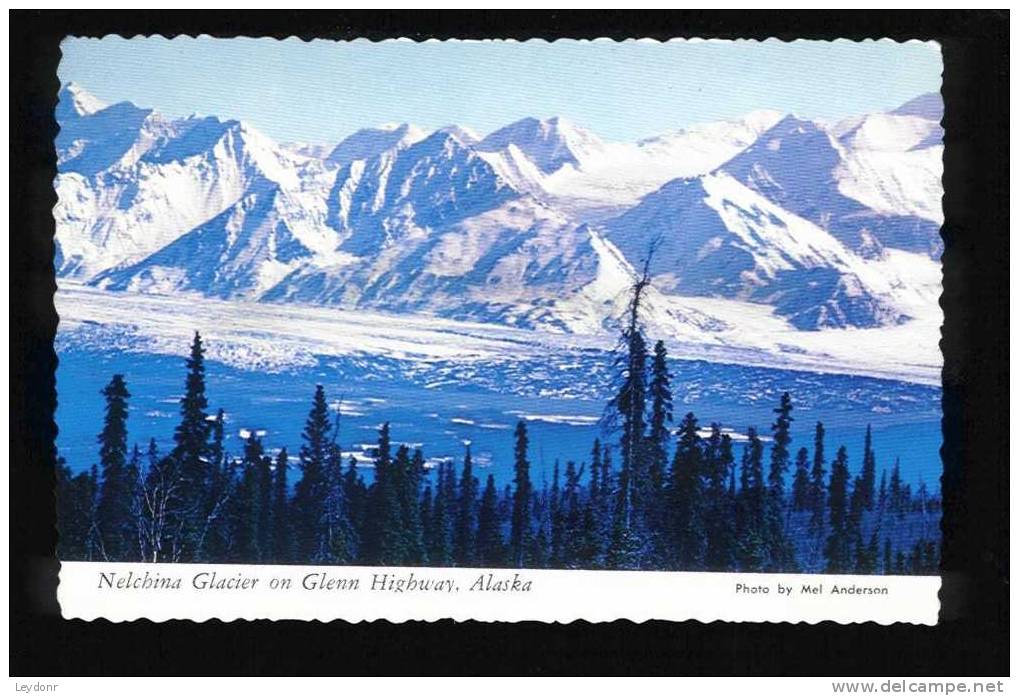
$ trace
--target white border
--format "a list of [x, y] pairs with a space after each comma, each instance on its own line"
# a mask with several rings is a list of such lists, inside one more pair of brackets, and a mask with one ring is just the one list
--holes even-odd
[[[285, 566], [63, 562], [57, 595], [64, 618], [162, 621], [176, 619], [202, 620], [276, 619], [365, 621], [454, 620], [554, 622], [632, 620], [771, 622], [906, 623], [932, 625], [938, 623], [940, 576], [865, 576], [683, 572], [370, 567], [356, 566]], [[198, 589], [194, 579], [209, 581], [214, 575], [218, 581], [248, 579], [247, 588]], [[320, 580], [322, 574], [347, 583], [339, 589], [304, 588], [306, 576]], [[885, 588], [884, 594], [834, 594], [834, 586]], [[491, 588], [498, 581], [517, 590], [470, 590], [480, 580]], [[404, 580], [403, 592], [395, 591], [394, 579]], [[290, 581], [289, 588], [271, 588], [285, 579]], [[424, 581], [441, 589], [421, 590]], [[803, 591], [805, 586], [820, 588], [817, 593]], [[767, 592], [749, 592], [754, 587], [767, 588]], [[384, 575], [387, 589], [378, 589]]]

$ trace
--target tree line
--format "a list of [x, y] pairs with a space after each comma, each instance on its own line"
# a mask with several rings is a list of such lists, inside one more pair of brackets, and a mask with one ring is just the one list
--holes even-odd
[[241, 453], [226, 451], [223, 409], [211, 413], [206, 395], [204, 345], [196, 332], [186, 366], [185, 390], [171, 448], [164, 453], [154, 440], [128, 447], [128, 384], [117, 373], [103, 390], [105, 410], [96, 466], [75, 475], [61, 458], [57, 467], [60, 556], [66, 560], [174, 562], [279, 563], [788, 572], [931, 574], [938, 572], [938, 497], [903, 481], [897, 464], [878, 481], [870, 427], [864, 435], [864, 455], [855, 476], [844, 445], [829, 459], [822, 422], [815, 425], [812, 447], [791, 451], [792, 397], [783, 393], [770, 428], [770, 448], [756, 428], [748, 428], [739, 453], [733, 436], [715, 422], [703, 428], [692, 412], [674, 424], [668, 355], [661, 340], [650, 349], [635, 321], [625, 333], [617, 390], [607, 409], [616, 436], [611, 443], [596, 439], [585, 462], [555, 462], [551, 482], [536, 487], [532, 479], [527, 425], [521, 420], [514, 430], [513, 480], [500, 488], [493, 475], [479, 475], [468, 445], [458, 466], [448, 461], [429, 466], [422, 451], [394, 442], [388, 422], [380, 427], [369, 482], [353, 459], [344, 461], [339, 441], [339, 413], [331, 414], [323, 386], [316, 387], [295, 458], [286, 447], [271, 453], [257, 433], [244, 439]]

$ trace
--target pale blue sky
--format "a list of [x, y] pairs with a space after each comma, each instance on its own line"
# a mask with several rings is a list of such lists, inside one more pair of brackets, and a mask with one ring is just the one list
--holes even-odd
[[428, 129], [456, 123], [484, 134], [520, 118], [563, 116], [609, 140], [631, 141], [705, 121], [736, 118], [756, 109], [772, 109], [809, 118], [833, 118], [890, 109], [922, 93], [940, 91], [942, 65], [939, 48], [934, 43], [765, 41], [579, 42], [432, 42], [389, 41], [380, 43], [252, 39], [106, 37], [102, 39], [69, 38], [62, 43], [61, 82], [74, 81], [108, 102], [127, 100], [175, 117], [196, 113], [245, 120], [277, 140], [334, 143], [359, 128], [389, 122], [411, 122]]

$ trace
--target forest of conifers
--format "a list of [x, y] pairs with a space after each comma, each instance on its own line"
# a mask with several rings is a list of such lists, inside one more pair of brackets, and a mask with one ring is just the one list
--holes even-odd
[[316, 387], [299, 448], [270, 451], [256, 434], [245, 438], [242, 452], [225, 451], [223, 409], [211, 413], [206, 399], [204, 348], [197, 332], [186, 365], [186, 384], [172, 446], [163, 452], [154, 441], [128, 446], [128, 385], [119, 373], [104, 387], [105, 411], [96, 464], [75, 476], [64, 460], [58, 460], [59, 555], [63, 560], [618, 569], [915, 574], [938, 573], [940, 500], [921, 483], [915, 490], [900, 478], [898, 464], [878, 475], [869, 426], [863, 433], [864, 455], [857, 469], [842, 445], [830, 456], [823, 425], [817, 422], [811, 447], [791, 448], [792, 397], [783, 393], [766, 442], [752, 427], [739, 448], [716, 422], [703, 429], [692, 412], [673, 423], [672, 396], [666, 350], [660, 341], [650, 350], [641, 330], [631, 330], [625, 337], [619, 383], [606, 412], [615, 417], [610, 442], [594, 441], [587, 461], [556, 463], [551, 483], [536, 487], [531, 479], [527, 428], [523, 420], [515, 426], [513, 481], [500, 488], [491, 474], [479, 479], [468, 445], [460, 462], [427, 466], [423, 453], [395, 443], [387, 422], [380, 428], [369, 482], [352, 460], [344, 462], [323, 387]]

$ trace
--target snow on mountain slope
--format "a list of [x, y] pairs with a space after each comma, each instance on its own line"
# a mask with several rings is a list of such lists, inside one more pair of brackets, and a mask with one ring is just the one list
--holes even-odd
[[648, 292], [648, 320], [659, 334], [704, 345], [750, 345], [776, 350], [775, 335], [782, 333], [782, 345], [796, 345], [796, 332], [860, 326], [878, 331], [938, 318], [939, 271], [940, 167], [940, 126], [929, 117], [931, 100], [829, 126], [761, 111], [737, 121], [701, 125], [631, 144], [606, 142], [563, 119], [522, 119], [483, 138], [454, 125], [427, 134], [407, 124], [359, 131], [332, 148], [277, 144], [243, 123], [215, 118], [169, 119], [127, 103], [105, 105], [74, 85], [60, 93], [56, 271], [62, 276], [128, 292], [193, 293], [233, 300], [327, 304], [348, 308], [410, 312], [577, 334], [610, 331], [625, 307], [626, 292], [652, 238], [663, 236], [653, 266], [656, 286]]
[[[889, 138], [880, 121], [874, 127], [864, 123], [842, 135], [845, 144], [819, 124], [788, 116], [763, 133], [756, 142], [718, 168], [772, 202], [824, 228], [850, 249], [858, 248], [866, 232], [885, 246], [938, 256], [941, 246], [938, 220], [916, 215], [918, 210], [932, 216], [939, 207], [940, 173], [934, 176], [934, 163], [940, 164], [940, 153], [933, 149], [914, 152], [888, 152], [865, 149], [877, 142], [886, 144]], [[867, 137], [859, 131], [862, 126], [868, 133], [877, 129], [881, 136]]]
[[[727, 174], [720, 172], [706, 176], [670, 182], [627, 213], [605, 223], [607, 237], [617, 245], [632, 265], [639, 268], [654, 245], [651, 267], [656, 286], [674, 295], [730, 298], [768, 304], [799, 329], [854, 326], [865, 327], [902, 323], [918, 310], [912, 294], [900, 287], [904, 280], [896, 271], [896, 264], [870, 262], [849, 250], [825, 230], [783, 209]], [[935, 264], [917, 255], [915, 261], [926, 266]]]
[[[563, 137], [558, 141], [561, 148], [571, 153], [560, 166], [551, 171], [540, 166], [541, 155], [536, 160], [527, 147], [530, 141], [523, 138], [512, 140], [506, 129], [499, 131], [501, 148], [492, 147], [492, 136], [481, 144], [493, 165], [501, 168], [516, 187], [545, 197], [556, 205], [572, 211], [588, 221], [620, 212], [622, 208], [636, 204], [640, 198], [672, 179], [705, 174], [735, 156], [782, 117], [777, 112], [759, 111], [739, 120], [695, 125], [686, 129], [633, 143], [592, 141], [585, 135], [571, 139]], [[576, 141], [584, 142], [583, 146], [570, 145]]]
[[[314, 215], [318, 207], [324, 220], [325, 169], [320, 162], [292, 156], [253, 129], [237, 121], [224, 121], [214, 117], [168, 120], [151, 111], [119, 103], [62, 124], [57, 144], [59, 174], [54, 184], [59, 198], [53, 212], [57, 225], [55, 266], [59, 274], [90, 278], [107, 269], [140, 261], [235, 204], [254, 182], [268, 179], [292, 190], [301, 204], [293, 207], [302, 216]], [[67, 99], [81, 98], [65, 90]]]
[[477, 149], [486, 152], [506, 150], [511, 144], [521, 150], [544, 174], [552, 174], [568, 164], [581, 169], [585, 161], [598, 157], [604, 149], [604, 143], [595, 135], [560, 117], [543, 120], [526, 118], [493, 132], [478, 143]]
[[894, 109], [891, 113], [900, 115], [920, 117], [930, 121], [940, 122], [943, 118], [944, 106], [942, 96], [938, 93], [927, 93], [914, 98]]
[[78, 84], [70, 82], [61, 91], [55, 113], [56, 120], [60, 123], [67, 124], [80, 117], [87, 116], [106, 108], [107, 104], [88, 92]]
[[154, 292], [166, 294], [184, 291], [198, 291], [209, 296], [225, 298], [257, 298], [315, 252], [301, 240], [312, 236], [305, 230], [303, 235], [292, 230], [288, 223], [287, 196], [277, 184], [265, 179], [253, 184], [241, 199], [225, 211], [136, 264], [99, 274], [93, 282], [99, 287], [136, 292]]
[[386, 124], [377, 128], [362, 129], [349, 136], [338, 144], [326, 158], [328, 162], [339, 167], [344, 167], [356, 160], [370, 160], [389, 150], [403, 148], [422, 140], [427, 134], [415, 125], [405, 124]]

